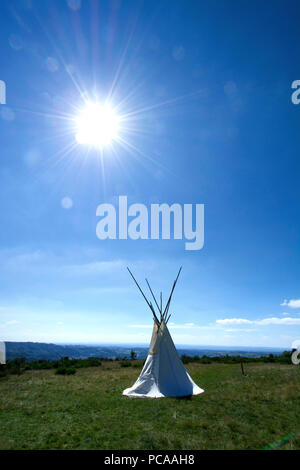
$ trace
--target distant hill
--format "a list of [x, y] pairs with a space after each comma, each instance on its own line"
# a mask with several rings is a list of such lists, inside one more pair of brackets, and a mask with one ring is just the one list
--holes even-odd
[[[23, 342], [6, 342], [7, 359], [13, 359], [19, 357], [24, 357], [29, 361], [33, 361], [41, 359], [50, 360], [59, 360], [60, 358], [68, 356], [69, 358], [82, 359], [90, 357], [113, 358], [119, 358], [130, 357], [130, 352], [132, 348], [137, 355], [137, 359], [146, 359], [148, 348], [144, 347], [113, 345], [109, 346], [79, 345], [61, 345], [49, 343]], [[199, 355], [200, 357], [204, 355], [210, 356], [233, 355], [240, 355], [246, 357], [252, 357], [265, 356], [271, 353], [280, 355], [283, 350], [279, 349], [261, 348], [256, 350], [253, 348], [234, 348], [222, 347], [214, 349], [206, 347], [185, 347], [183, 346], [178, 348], [179, 355], [183, 354], [189, 356]]]
[[[29, 361], [41, 359], [50, 360], [56, 360], [67, 356], [76, 359], [81, 359], [91, 357], [114, 358], [118, 357], [120, 358], [129, 357], [130, 355], [131, 348], [120, 347], [116, 346], [108, 347], [80, 345], [60, 345], [49, 343], [21, 342], [5, 342], [7, 359], [13, 359], [17, 357], [24, 357]], [[147, 348], [134, 348], [138, 359], [142, 359], [147, 355]]]

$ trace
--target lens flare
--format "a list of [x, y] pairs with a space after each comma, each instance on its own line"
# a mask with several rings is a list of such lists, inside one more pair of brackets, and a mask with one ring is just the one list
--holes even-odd
[[108, 104], [92, 103], [88, 103], [76, 120], [76, 128], [77, 130], [76, 139], [79, 144], [102, 148], [112, 143], [118, 137], [119, 123], [119, 118]]

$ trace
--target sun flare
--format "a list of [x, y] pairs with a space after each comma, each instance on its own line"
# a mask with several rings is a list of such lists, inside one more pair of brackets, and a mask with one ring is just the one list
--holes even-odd
[[76, 119], [76, 139], [79, 144], [83, 144], [101, 148], [110, 144], [118, 138], [119, 122], [119, 118], [114, 111], [108, 104], [92, 103], [87, 103], [85, 107]]

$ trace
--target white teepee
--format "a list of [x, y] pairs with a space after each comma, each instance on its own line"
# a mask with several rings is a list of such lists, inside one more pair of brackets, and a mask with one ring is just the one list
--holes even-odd
[[197, 386], [193, 381], [186, 370], [179, 356], [167, 327], [167, 323], [171, 315], [167, 317], [171, 299], [177, 281], [181, 270], [181, 268], [174, 283], [169, 299], [163, 313], [162, 304], [162, 298], [159, 306], [155, 298], [151, 288], [147, 280], [146, 281], [160, 314], [160, 319], [159, 321], [153, 306], [146, 298], [140, 287], [130, 271], [129, 271], [149, 306], [154, 316], [154, 324], [151, 341], [146, 361], [139, 377], [133, 386], [123, 391], [123, 395], [131, 397], [146, 397], [151, 398], [188, 396], [201, 394], [205, 391]]

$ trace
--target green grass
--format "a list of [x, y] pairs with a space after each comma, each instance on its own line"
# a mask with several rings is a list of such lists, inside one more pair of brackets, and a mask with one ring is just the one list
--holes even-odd
[[186, 367], [197, 384], [206, 390], [204, 394], [190, 399], [132, 399], [122, 396], [122, 390], [132, 385], [139, 373], [139, 368], [121, 368], [117, 361], [95, 368], [79, 369], [74, 376], [56, 376], [54, 370], [29, 371], [19, 376], [11, 375], [0, 380], [0, 449], [190, 449], [261, 449], [291, 433], [296, 434], [282, 449], [300, 449], [300, 387], [300, 368], [292, 365], [268, 364], [245, 365], [247, 377], [242, 377], [239, 365], [216, 364], [190, 364]]

